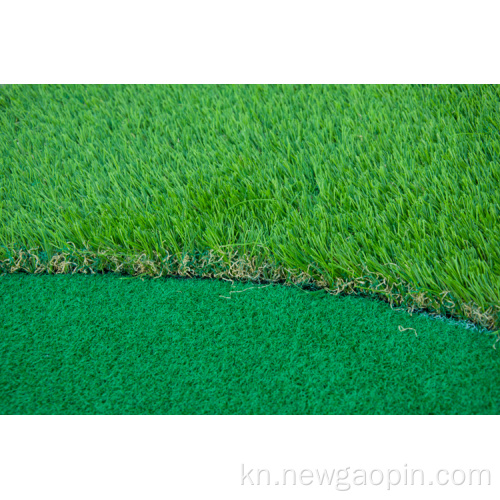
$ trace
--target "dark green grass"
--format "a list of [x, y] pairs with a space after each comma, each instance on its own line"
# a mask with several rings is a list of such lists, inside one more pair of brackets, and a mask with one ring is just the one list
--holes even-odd
[[[332, 289], [339, 279], [347, 281], [377, 273], [384, 286], [378, 287], [379, 281], [366, 281], [364, 287], [407, 305], [447, 311], [492, 327], [497, 326], [500, 301], [500, 86], [286, 86], [6, 86], [0, 88], [0, 256], [3, 270], [16, 269], [14, 248], [26, 247], [49, 257], [73, 244], [94, 254], [101, 248], [120, 261], [142, 255], [149, 258], [211, 250], [231, 264], [235, 254], [259, 265], [274, 263], [297, 273], [303, 271]], [[75, 265], [82, 265], [84, 257], [73, 255]]]
[[500, 356], [492, 347], [496, 337], [483, 331], [465, 328], [463, 324], [397, 311], [374, 299], [328, 295], [324, 292], [309, 293], [297, 288], [274, 285], [264, 287], [212, 280], [154, 279], [125, 278], [110, 274], [103, 276], [64, 275], [60, 276], [16, 274], [0, 277], [0, 413], [184, 413], [250, 414], [273, 413], [498, 413], [500, 408]]

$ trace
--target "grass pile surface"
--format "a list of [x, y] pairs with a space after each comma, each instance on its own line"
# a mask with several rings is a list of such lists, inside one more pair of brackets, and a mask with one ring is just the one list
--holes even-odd
[[464, 317], [493, 329], [499, 328], [500, 294], [500, 86], [298, 86], [4, 86], [0, 90], [0, 270], [62, 273], [107, 270], [134, 274], [199, 276], [309, 283], [338, 292], [375, 294], [405, 308], [422, 309]]
[[496, 336], [479, 330], [466, 328], [463, 323], [395, 310], [378, 300], [352, 296], [338, 296], [277, 285], [266, 286], [209, 280], [123, 278], [113, 274], [95, 276], [14, 274], [0, 278], [0, 413], [164, 413], [187, 414], [284, 413], [498, 413], [500, 404], [500, 356], [492, 347]]

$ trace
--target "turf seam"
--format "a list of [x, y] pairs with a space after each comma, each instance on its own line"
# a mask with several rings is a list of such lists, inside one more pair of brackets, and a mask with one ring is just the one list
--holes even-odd
[[423, 311], [431, 314], [469, 321], [476, 325], [493, 330], [499, 329], [500, 306], [492, 305], [486, 308], [473, 303], [465, 303], [455, 300], [450, 292], [432, 293], [409, 282], [400, 277], [396, 279], [378, 272], [369, 271], [364, 265], [362, 276], [329, 277], [322, 275], [316, 264], [310, 264], [306, 270], [291, 269], [275, 261], [265, 260], [258, 262], [256, 257], [234, 251], [209, 250], [185, 253], [181, 255], [156, 253], [152, 255], [119, 253], [114, 249], [78, 249], [73, 244], [66, 249], [55, 251], [50, 255], [38, 248], [28, 249], [24, 247], [1, 247], [0, 272], [12, 274], [21, 272], [37, 274], [73, 274], [77, 273], [90, 274], [111, 272], [134, 276], [165, 277], [210, 278], [262, 283], [278, 283], [322, 290], [332, 294], [373, 296], [383, 299], [393, 307], [397, 306], [411, 313]]

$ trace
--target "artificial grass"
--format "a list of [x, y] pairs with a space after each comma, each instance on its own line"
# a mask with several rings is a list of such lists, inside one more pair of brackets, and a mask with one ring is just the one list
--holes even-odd
[[[0, 270], [66, 272], [95, 269], [155, 275], [179, 274], [278, 281], [310, 282], [337, 291], [370, 292], [405, 307], [450, 313], [492, 328], [499, 328], [500, 294], [500, 87], [495, 85], [325, 86], [189, 86], [4, 86], [0, 90]], [[209, 252], [211, 257], [201, 265], [197, 255]], [[214, 272], [213, 261], [222, 262]]]
[[204, 414], [358, 414], [498, 413], [500, 409], [500, 359], [492, 333], [464, 326], [464, 322], [445, 321], [392, 309], [380, 301], [356, 296], [339, 296], [280, 285], [265, 286], [212, 280], [163, 278], [157, 279], [125, 278], [115, 274], [88, 276], [15, 274], [0, 276], [0, 413], [45, 414]]

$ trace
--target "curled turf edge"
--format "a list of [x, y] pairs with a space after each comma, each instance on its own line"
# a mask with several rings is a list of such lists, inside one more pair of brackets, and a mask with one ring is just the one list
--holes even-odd
[[289, 268], [276, 262], [265, 260], [259, 262], [257, 258], [233, 251], [226, 252], [210, 250], [188, 253], [178, 256], [169, 253], [162, 255], [155, 253], [151, 256], [144, 254], [131, 255], [108, 249], [78, 249], [70, 243], [67, 249], [57, 251], [50, 255], [39, 248], [29, 249], [23, 247], [15, 248], [1, 247], [0, 272], [7, 273], [23, 272], [36, 274], [43, 273], [65, 274], [78, 273], [90, 274], [109, 272], [140, 276], [149, 276], [154, 278], [170, 276], [208, 278], [285, 284], [320, 289], [332, 294], [353, 294], [375, 296], [389, 302], [391, 307], [398, 306], [411, 312], [422, 311], [434, 314], [469, 320], [476, 325], [493, 330], [500, 328], [500, 306], [491, 306], [485, 309], [473, 303], [461, 303], [453, 298], [449, 291], [436, 294], [420, 288], [401, 278], [397, 280], [379, 273], [370, 271], [364, 267], [362, 276], [329, 279], [323, 275], [311, 264], [308, 268], [307, 272]]

